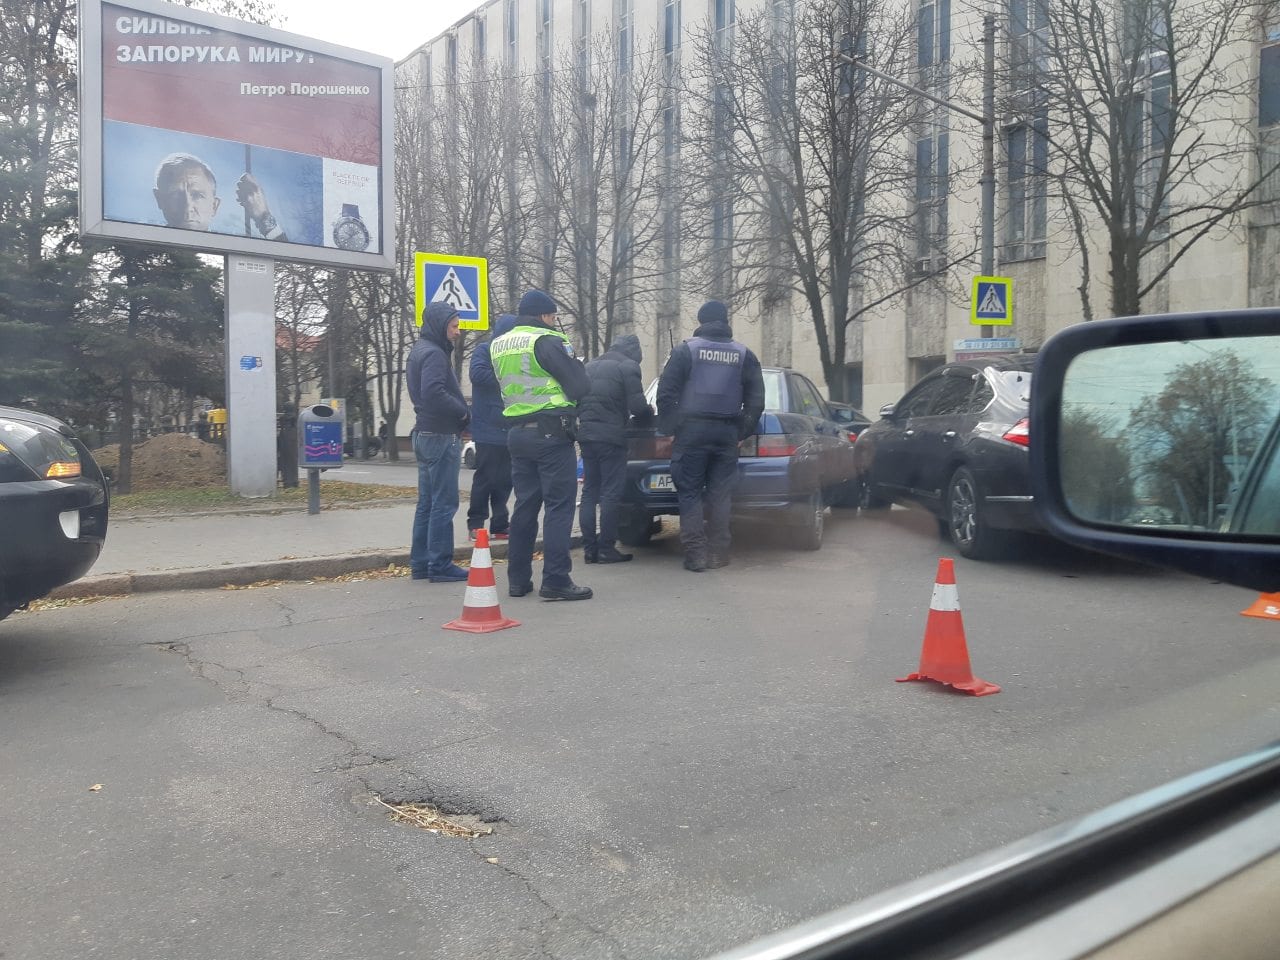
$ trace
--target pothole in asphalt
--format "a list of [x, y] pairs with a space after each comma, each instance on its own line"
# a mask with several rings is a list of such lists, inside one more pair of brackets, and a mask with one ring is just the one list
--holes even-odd
[[431, 804], [411, 801], [388, 801], [375, 795], [373, 799], [388, 811], [388, 816], [391, 821], [446, 836], [471, 839], [492, 834], [494, 829], [476, 816], [468, 814], [446, 814]]

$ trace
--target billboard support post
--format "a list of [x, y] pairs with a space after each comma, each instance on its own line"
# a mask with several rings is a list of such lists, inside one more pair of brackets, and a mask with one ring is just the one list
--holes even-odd
[[232, 492], [241, 497], [268, 497], [275, 492], [277, 466], [275, 326], [275, 265], [272, 259], [230, 254], [226, 259], [226, 383], [228, 418], [227, 455], [228, 481]]

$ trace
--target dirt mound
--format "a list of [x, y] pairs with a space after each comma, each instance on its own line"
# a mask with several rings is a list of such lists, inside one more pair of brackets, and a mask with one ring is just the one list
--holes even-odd
[[[225, 453], [218, 445], [202, 441], [186, 434], [176, 433], [157, 436], [134, 447], [132, 459], [132, 491], [137, 492], [182, 487], [211, 487], [225, 485], [227, 481], [226, 474]], [[93, 451], [94, 457], [103, 471], [114, 477], [119, 475], [119, 444], [114, 444]]]

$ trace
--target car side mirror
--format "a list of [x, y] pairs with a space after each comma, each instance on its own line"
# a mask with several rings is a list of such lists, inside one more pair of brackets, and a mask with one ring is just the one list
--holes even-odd
[[880, 408], [879, 413], [880, 418], [890, 420], [894, 419], [896, 411], [896, 404], [891, 402], [892, 403], [887, 403]]
[[1030, 467], [1036, 510], [1051, 534], [1080, 546], [1268, 592], [1280, 589], [1280, 311], [1270, 309], [1110, 320], [1077, 325], [1054, 336], [1041, 348], [1032, 380]]

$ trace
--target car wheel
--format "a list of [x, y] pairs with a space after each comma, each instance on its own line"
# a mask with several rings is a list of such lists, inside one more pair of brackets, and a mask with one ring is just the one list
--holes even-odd
[[971, 559], [990, 559], [1000, 554], [1007, 542], [1001, 533], [990, 528], [983, 519], [981, 507], [981, 493], [974, 475], [965, 467], [960, 467], [954, 472], [948, 485], [946, 498], [945, 531], [960, 554]]
[[464, 452], [463, 459], [463, 464], [466, 469], [474, 469], [475, 465], [475, 453], [474, 449], [469, 449]]
[[830, 498], [830, 504], [834, 507], [856, 509], [861, 505], [862, 485], [857, 479], [851, 479], [840, 484], [835, 487]]
[[638, 547], [647, 545], [650, 541], [656, 525], [645, 510], [629, 510], [623, 509], [620, 513], [618, 523], [618, 538], [621, 543], [626, 546]]
[[794, 513], [792, 537], [796, 548], [806, 550], [819, 550], [822, 545], [825, 523], [825, 505], [820, 493], [816, 492], [801, 504], [793, 508]]

